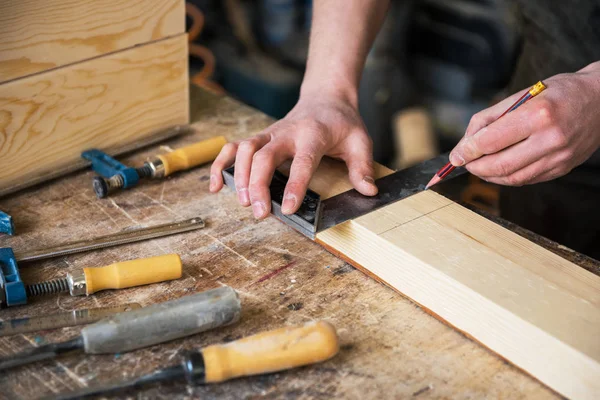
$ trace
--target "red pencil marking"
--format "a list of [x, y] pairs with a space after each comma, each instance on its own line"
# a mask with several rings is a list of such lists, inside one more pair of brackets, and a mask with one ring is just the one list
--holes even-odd
[[296, 261], [293, 261], [288, 264], [273, 271], [265, 275], [253, 283], [251, 286], [265, 281], [270, 279], [277, 275], [283, 271], [291, 267], [296, 264]]

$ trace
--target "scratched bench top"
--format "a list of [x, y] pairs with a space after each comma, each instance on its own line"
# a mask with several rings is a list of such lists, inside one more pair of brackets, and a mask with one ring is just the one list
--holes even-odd
[[[238, 206], [235, 195], [227, 189], [216, 195], [208, 193], [209, 167], [205, 166], [158, 181], [145, 182], [133, 190], [121, 192], [103, 200], [96, 199], [91, 186], [92, 171], [82, 171], [0, 201], [0, 208], [14, 217], [19, 235], [12, 238], [0, 236], [0, 246], [29, 249], [115, 232], [120, 230], [200, 216], [206, 220], [208, 227], [200, 231], [84, 254], [68, 256], [24, 266], [21, 275], [27, 283], [65, 276], [67, 272], [86, 266], [100, 266], [116, 261], [169, 253], [179, 253], [184, 263], [183, 277], [179, 280], [119, 291], [105, 291], [89, 297], [58, 296], [33, 299], [29, 305], [0, 311], [0, 318], [6, 319], [131, 302], [147, 305], [228, 284], [238, 291], [242, 299], [243, 315], [238, 324], [193, 337], [125, 354], [90, 356], [72, 354], [0, 375], [0, 398], [12, 399], [37, 397], [138, 376], [167, 365], [178, 363], [184, 350], [235, 339], [264, 330], [316, 320], [327, 320], [337, 327], [342, 343], [340, 355], [322, 364], [266, 376], [245, 378], [218, 385], [190, 388], [181, 382], [149, 387], [139, 393], [146, 398], [362, 398], [552, 398], [556, 395], [536, 381], [426, 313], [413, 303], [372, 280], [273, 218], [257, 222], [252, 218], [251, 211]], [[192, 86], [192, 116], [197, 131], [192, 135], [174, 139], [161, 145], [172, 148], [217, 135], [234, 140], [257, 133], [271, 122], [268, 117], [227, 97], [217, 97]], [[80, 328], [73, 328], [0, 338], [0, 355], [4, 356], [40, 344], [73, 338]], [[155, 146], [123, 159], [128, 164], [141, 163], [162, 146]]]

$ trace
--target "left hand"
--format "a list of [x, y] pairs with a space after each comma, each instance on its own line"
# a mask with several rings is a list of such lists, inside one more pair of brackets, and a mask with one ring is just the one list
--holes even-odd
[[451, 153], [450, 158], [453, 165], [460, 166], [464, 165], [468, 171], [487, 181], [503, 185], [518, 186], [551, 180], [564, 175], [587, 160], [600, 146], [600, 60], [575, 73], [557, 75], [544, 81], [547, 89], [515, 110], [496, 121], [505, 110], [529, 89], [524, 90], [487, 109], [475, 114], [470, 122], [465, 135]]

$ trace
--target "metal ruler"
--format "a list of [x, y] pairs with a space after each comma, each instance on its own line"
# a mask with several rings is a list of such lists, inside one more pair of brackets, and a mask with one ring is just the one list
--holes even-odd
[[190, 231], [203, 228], [205, 224], [201, 217], [197, 217], [182, 221], [123, 231], [117, 233], [85, 240], [63, 244], [50, 248], [22, 252], [20, 251], [14, 251], [15, 257], [18, 262], [22, 262], [37, 261], [50, 258], [100, 249], [162, 237]]
[[87, 309], [83, 309], [49, 315], [34, 317], [29, 317], [4, 321], [0, 321], [0, 337], [46, 330], [88, 324], [95, 322], [118, 313], [120, 313], [141, 308], [140, 303], [130, 303], [113, 307], [103, 307]]

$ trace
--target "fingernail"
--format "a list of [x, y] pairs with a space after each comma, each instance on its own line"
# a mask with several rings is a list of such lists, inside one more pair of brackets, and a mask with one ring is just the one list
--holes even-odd
[[453, 152], [450, 155], [450, 160], [453, 166], [461, 166], [465, 164], [465, 160], [464, 159], [460, 154]]
[[238, 197], [239, 201], [241, 204], [246, 206], [250, 204], [249, 194], [248, 193], [248, 189], [246, 188], [240, 188], [242, 189], [238, 189], [237, 194], [238, 192]]
[[282, 212], [285, 214], [291, 214], [297, 203], [297, 199], [295, 195], [293, 194], [286, 194], [283, 200], [282, 207]]
[[374, 185], [374, 178], [370, 176], [365, 176], [364, 178], [363, 176], [363, 181], [364, 181], [369, 184]]
[[255, 219], [259, 219], [263, 218], [266, 214], [266, 208], [263, 202], [254, 202], [252, 205], [253, 212]]
[[210, 178], [209, 190], [212, 191], [214, 191], [216, 187], [217, 182], [216, 181], [217, 179], [215, 175], [211, 175]]

